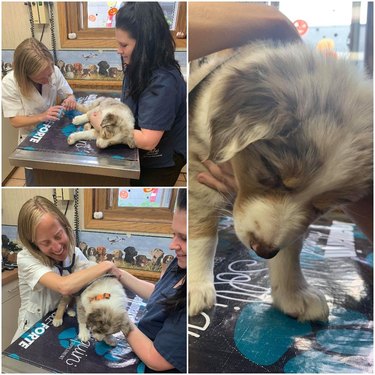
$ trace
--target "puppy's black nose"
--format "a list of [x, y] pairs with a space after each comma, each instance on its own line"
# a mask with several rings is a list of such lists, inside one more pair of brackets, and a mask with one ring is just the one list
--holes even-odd
[[280, 250], [279, 248], [275, 248], [271, 249], [265, 246], [263, 246], [257, 243], [254, 243], [250, 245], [251, 249], [259, 256], [265, 259], [270, 259], [276, 256]]

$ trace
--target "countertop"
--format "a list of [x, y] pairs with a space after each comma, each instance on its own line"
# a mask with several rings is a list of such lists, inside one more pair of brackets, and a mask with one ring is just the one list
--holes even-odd
[[6, 285], [15, 280], [18, 279], [18, 269], [15, 269], [10, 271], [6, 270], [2, 272], [2, 286]]

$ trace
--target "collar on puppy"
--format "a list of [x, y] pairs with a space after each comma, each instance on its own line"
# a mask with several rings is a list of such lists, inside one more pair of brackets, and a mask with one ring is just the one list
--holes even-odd
[[104, 294], [100, 294], [94, 297], [90, 297], [89, 300], [91, 303], [93, 300], [97, 301], [105, 299], [110, 299], [111, 295], [110, 293], [102, 293]]

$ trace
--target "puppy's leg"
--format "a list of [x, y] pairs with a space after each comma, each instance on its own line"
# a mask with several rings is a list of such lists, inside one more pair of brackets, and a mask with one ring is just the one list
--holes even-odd
[[105, 139], [101, 137], [98, 137], [96, 142], [96, 146], [99, 148], [103, 149], [108, 147], [112, 145], [121, 144], [125, 144], [129, 146], [130, 148], [134, 148], [135, 146], [133, 135], [125, 136], [122, 134], [118, 134], [108, 139]]
[[89, 130], [88, 130], [77, 132], [70, 134], [68, 138], [67, 139], [68, 144], [71, 145], [81, 140], [95, 140], [97, 136], [97, 133], [95, 129], [91, 129]]
[[84, 130], [88, 130], [92, 129], [92, 127], [90, 123], [88, 121], [84, 126]]
[[57, 308], [54, 319], [53, 319], [52, 323], [54, 327], [58, 327], [62, 325], [63, 321], [63, 316], [65, 312], [66, 307], [70, 302], [72, 297], [70, 296], [63, 296], [60, 300], [60, 301]]
[[134, 129], [129, 129], [131, 130], [124, 131], [124, 133], [118, 135], [118, 139], [116, 139], [116, 143], [117, 142], [120, 144], [125, 144], [129, 146], [130, 148], [134, 148], [136, 147], [134, 139]]
[[81, 302], [80, 298], [77, 298], [77, 318], [79, 327], [79, 331], [78, 338], [82, 341], [84, 342], [89, 341], [90, 337], [91, 337], [90, 332], [87, 328], [86, 323], [86, 313], [84, 308]]
[[325, 321], [328, 319], [329, 311], [327, 303], [323, 293], [309, 285], [306, 281], [301, 270], [299, 258], [303, 240], [296, 242], [287, 248], [283, 248], [274, 258], [269, 261], [270, 276], [272, 291], [273, 302], [275, 306], [288, 315], [295, 317], [300, 321]]
[[79, 115], [74, 117], [72, 121], [73, 124], [76, 125], [86, 124], [89, 120], [88, 113], [83, 113], [85, 114]]
[[127, 313], [125, 311], [124, 315], [123, 320], [121, 327], [121, 330], [125, 337], [127, 337], [129, 333], [133, 330], [135, 326], [133, 322], [130, 319]]
[[112, 139], [109, 139], [97, 138], [96, 142], [96, 146], [101, 149], [107, 148], [108, 147], [113, 144], [115, 144]]
[[214, 259], [218, 239], [217, 235], [218, 213], [218, 209], [223, 203], [222, 197], [215, 191], [208, 188], [198, 183], [195, 174], [191, 173], [189, 177], [189, 183], [191, 187], [189, 194], [189, 255], [188, 259], [189, 301], [189, 315], [193, 316], [205, 309], [212, 307], [215, 303], [216, 299], [216, 294], [214, 286], [214, 277], [213, 273]]
[[77, 316], [76, 315], [76, 313], [74, 309], [75, 298], [71, 298], [71, 301], [69, 302], [67, 312], [68, 316], [73, 317]]
[[89, 106], [85, 105], [86, 104], [77, 103], [76, 106], [76, 110], [83, 113], [87, 113], [89, 110], [90, 109]]
[[[217, 227], [213, 220], [208, 219], [211, 223], [206, 222], [204, 226], [201, 225], [199, 229], [190, 223], [189, 224], [189, 255], [188, 259], [189, 301], [189, 315], [192, 316], [196, 315], [205, 309], [212, 307], [216, 301], [216, 294], [214, 284], [214, 278], [213, 271], [214, 259], [217, 243]], [[189, 222], [192, 221], [189, 213]], [[202, 232], [206, 229], [206, 233]]]

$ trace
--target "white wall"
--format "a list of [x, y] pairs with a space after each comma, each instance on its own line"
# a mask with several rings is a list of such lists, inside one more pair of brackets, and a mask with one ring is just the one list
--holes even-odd
[[[28, 6], [24, 5], [24, 2], [11, 2], [2, 2], [2, 49], [15, 49], [23, 40], [31, 37]], [[50, 49], [52, 50], [50, 26], [51, 25], [47, 24], [44, 31], [42, 42]], [[59, 46], [58, 27], [58, 20], [56, 3], [55, 1], [54, 11], [56, 40]], [[35, 36], [39, 41], [44, 26], [35, 24]]]
[[[43, 196], [53, 201], [52, 194], [53, 188], [8, 188], [2, 187], [2, 225], [17, 225], [18, 214], [23, 204], [29, 199], [37, 195]], [[79, 188], [79, 207], [80, 229], [83, 229], [84, 225], [83, 221], [84, 219], [84, 190]], [[71, 225], [74, 226], [74, 203], [71, 201], [66, 215]], [[58, 202], [58, 208], [65, 213], [66, 201], [62, 202]]]

